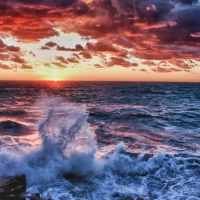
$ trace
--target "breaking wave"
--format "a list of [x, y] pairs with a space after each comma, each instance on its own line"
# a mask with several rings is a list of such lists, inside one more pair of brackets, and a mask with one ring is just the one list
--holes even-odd
[[59, 99], [53, 99], [45, 101], [45, 105], [41, 104], [48, 114], [40, 123], [38, 129], [41, 140], [41, 146], [38, 146], [28, 152], [18, 151], [7, 151], [5, 150], [0, 152], [0, 176], [5, 176], [26, 175], [27, 189], [23, 195], [27, 197], [37, 193], [39, 194], [40, 198], [47, 199], [112, 199], [120, 200], [125, 199], [200, 199], [200, 183], [199, 179], [200, 175], [200, 157], [196, 155], [184, 154], [169, 154], [161, 150], [155, 154], [145, 154], [133, 153], [127, 149], [122, 142], [115, 146], [98, 147], [94, 139], [94, 135], [89, 129], [87, 122], [88, 115], [84, 106], [72, 105], [64, 105]]

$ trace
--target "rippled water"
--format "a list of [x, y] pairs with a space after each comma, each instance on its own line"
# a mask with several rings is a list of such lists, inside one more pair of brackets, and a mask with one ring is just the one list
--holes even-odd
[[194, 83], [167, 83], [87, 82], [0, 82], [0, 176], [26, 174], [27, 188], [26, 197], [34, 193], [39, 193], [41, 198], [46, 199], [114, 199], [118, 200], [127, 199], [200, 199], [200, 156], [200, 84]]

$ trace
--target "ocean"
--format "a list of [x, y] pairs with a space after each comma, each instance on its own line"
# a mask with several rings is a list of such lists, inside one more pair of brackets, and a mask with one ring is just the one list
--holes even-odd
[[[0, 81], [0, 199], [28, 199], [59, 200], [149, 200], [153, 199], [164, 200], [195, 200], [200, 199], [200, 83], [159, 83], [135, 82], [23, 82]], [[5, 183], [9, 178], [11, 182], [24, 177], [24, 189], [17, 193], [12, 193], [19, 185], [11, 185], [5, 193]]]

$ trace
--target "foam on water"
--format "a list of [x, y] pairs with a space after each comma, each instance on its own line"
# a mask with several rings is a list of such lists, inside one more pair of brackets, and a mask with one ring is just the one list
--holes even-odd
[[0, 176], [9, 175], [18, 175], [25, 174], [27, 183], [27, 192], [24, 194], [27, 198], [35, 193], [39, 193], [41, 198], [57, 200], [62, 199], [103, 199], [107, 200], [112, 199], [120, 200], [125, 199], [135, 199], [139, 198], [148, 199], [200, 199], [200, 180], [200, 159], [198, 155], [182, 154], [168, 154], [161, 150], [156, 154], [145, 154], [133, 153], [127, 150], [122, 142], [116, 145], [115, 149], [102, 157], [96, 156], [100, 149], [98, 149], [94, 139], [94, 135], [88, 129], [86, 109], [84, 106], [71, 105], [67, 105], [57, 98], [43, 101], [40, 105], [47, 113], [46, 119], [41, 120], [38, 129], [42, 141], [41, 146], [37, 146], [28, 152], [6, 150], [0, 151]]
[[42, 146], [35, 149], [27, 153], [21, 151], [15, 152], [5, 150], [0, 152], [0, 169], [1, 167], [0, 175], [7, 175], [26, 174], [28, 186], [36, 184], [43, 183], [55, 180], [69, 171], [80, 175], [89, 173], [87, 171], [95, 172], [98, 167], [95, 159], [96, 146], [93, 140], [93, 135], [88, 131], [86, 121], [87, 115], [84, 107], [78, 107], [78, 108], [70, 106], [64, 107], [58, 99], [47, 100], [48, 116], [41, 122], [38, 129], [42, 142]]

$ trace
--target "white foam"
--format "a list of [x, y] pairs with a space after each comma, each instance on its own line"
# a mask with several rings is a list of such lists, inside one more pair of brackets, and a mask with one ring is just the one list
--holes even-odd
[[[57, 99], [47, 100], [47, 106], [44, 101], [40, 104], [44, 110], [48, 113], [45, 119], [41, 120], [38, 130], [42, 141], [41, 146], [37, 146], [34, 150], [22, 153], [12, 151], [0, 150], [0, 175], [14, 175], [25, 174], [27, 182], [27, 197], [35, 193], [40, 193], [41, 198], [48, 199], [88, 199], [124, 199], [129, 197], [135, 199], [138, 197], [146, 197], [154, 199], [172, 199], [179, 198], [181, 192], [188, 197], [199, 197], [199, 190], [200, 182], [198, 182], [199, 170], [200, 162], [198, 157], [193, 157], [190, 155], [169, 155], [161, 149], [159, 153], [152, 155], [135, 154], [128, 152], [123, 143], [117, 144], [113, 152], [107, 151], [109, 156], [104, 156], [104, 159], [100, 157], [96, 157], [98, 149], [93, 138], [95, 136], [89, 130], [87, 120], [86, 108], [81, 106], [68, 105]], [[72, 174], [75, 176], [70, 179], [70, 175], [64, 179], [65, 174]]]

